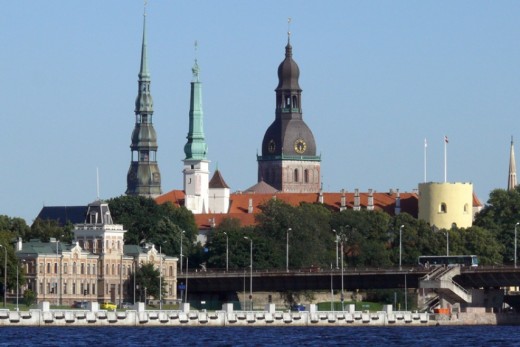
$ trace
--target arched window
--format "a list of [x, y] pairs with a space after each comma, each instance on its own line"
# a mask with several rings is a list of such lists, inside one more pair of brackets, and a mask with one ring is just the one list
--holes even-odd
[[298, 182], [299, 180], [299, 174], [298, 169], [295, 169], [294, 172], [294, 182]]
[[440, 204], [439, 208], [439, 212], [442, 213], [447, 213], [447, 207], [446, 202], [445, 204], [444, 202]]
[[304, 181], [305, 183], [309, 183], [309, 171], [310, 170], [306, 169], [304, 171]]

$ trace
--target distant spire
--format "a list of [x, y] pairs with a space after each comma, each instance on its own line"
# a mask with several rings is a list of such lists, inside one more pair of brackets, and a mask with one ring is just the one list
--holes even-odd
[[516, 171], [516, 167], [514, 151], [514, 147], [513, 136], [511, 136], [510, 158], [509, 169], [508, 181], [508, 185], [507, 189], [508, 191], [513, 190], [514, 190], [517, 184]]
[[145, 7], [143, 15], [143, 33], [142, 44], [141, 59], [141, 63], [139, 75], [139, 79], [142, 81], [149, 81], [150, 77], [149, 70], [148, 72], [147, 53], [146, 32], [146, 0], [145, 3]]

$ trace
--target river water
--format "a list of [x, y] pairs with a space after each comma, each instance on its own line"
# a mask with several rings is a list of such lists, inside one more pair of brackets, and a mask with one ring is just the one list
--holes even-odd
[[282, 346], [423, 346], [488, 346], [520, 346], [520, 326], [485, 326], [453, 327], [440, 326], [436, 327], [280, 327], [275, 328], [257, 327], [230, 327], [226, 328], [200, 327], [73, 327], [0, 327], [0, 346], [87, 346], [91, 347], [108, 346]]

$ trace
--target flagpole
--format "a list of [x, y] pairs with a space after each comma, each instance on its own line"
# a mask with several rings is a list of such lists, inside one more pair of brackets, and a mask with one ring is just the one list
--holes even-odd
[[424, 142], [424, 183], [426, 183], [427, 179], [427, 141], [425, 137]]
[[446, 135], [444, 138], [444, 181], [446, 184], [447, 180], [447, 147], [448, 139]]

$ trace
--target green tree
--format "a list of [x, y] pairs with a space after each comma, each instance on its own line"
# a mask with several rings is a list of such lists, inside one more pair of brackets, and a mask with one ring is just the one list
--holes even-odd
[[31, 226], [30, 231], [26, 233], [24, 237], [24, 241], [28, 241], [32, 239], [38, 239], [43, 242], [49, 242], [51, 237], [62, 241], [69, 242], [72, 240], [72, 235], [73, 225], [69, 223], [63, 227], [60, 226], [57, 220], [44, 220], [37, 218]]
[[[159, 269], [156, 269], [153, 263], [146, 263], [137, 269], [135, 276], [136, 280], [136, 292], [138, 296], [142, 300], [146, 300], [151, 297], [155, 299], [159, 299], [160, 295], [159, 289], [160, 279], [160, 273]], [[165, 293], [165, 284], [163, 280], [162, 285], [162, 292]]]
[[514, 232], [516, 223], [520, 222], [520, 186], [516, 186], [514, 190], [509, 191], [502, 189], [496, 189], [491, 192], [486, 206], [476, 215], [474, 225], [490, 231], [496, 240], [502, 247], [502, 262], [509, 264], [514, 263]]
[[28, 289], [24, 291], [23, 295], [23, 299], [26, 306], [29, 307], [35, 303], [36, 299], [36, 294], [32, 291]]

